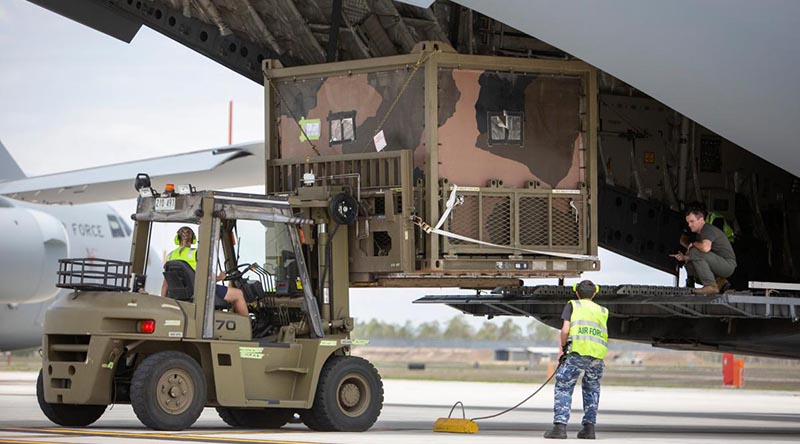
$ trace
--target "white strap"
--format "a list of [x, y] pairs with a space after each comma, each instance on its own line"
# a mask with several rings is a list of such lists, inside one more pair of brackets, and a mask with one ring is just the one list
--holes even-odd
[[[453, 188], [446, 204], [446, 209], [438, 222], [434, 228], [436, 229], [440, 229], [449, 216], [452, 210], [456, 205], [456, 193], [458, 188], [457, 185], [453, 184]], [[459, 201], [458, 203], [459, 205], [464, 201]]]
[[551, 251], [546, 251], [525, 249], [491, 243], [471, 238], [447, 231], [441, 229], [454, 207], [464, 202], [461, 200], [457, 199], [457, 185], [453, 184], [451, 192], [446, 205], [446, 209], [434, 228], [415, 216], [412, 216], [412, 220], [424, 230], [427, 234], [436, 234], [450, 238], [472, 243], [498, 248], [524, 252], [534, 254], [572, 259], [587, 260], [598, 260], [598, 256], [555, 252]]
[[593, 261], [598, 260], [597, 256], [546, 251], [526, 249], [503, 245], [496, 244], [478, 240], [450, 232], [432, 227], [416, 216], [412, 216], [412, 220], [424, 231], [429, 234], [435, 234], [467, 242], [498, 248], [535, 254], [572, 259], [589, 260]]

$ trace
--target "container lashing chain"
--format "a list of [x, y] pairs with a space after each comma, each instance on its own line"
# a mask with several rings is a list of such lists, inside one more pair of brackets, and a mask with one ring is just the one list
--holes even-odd
[[[391, 114], [419, 68], [435, 53], [441, 52], [440, 48], [432, 51], [427, 51], [421, 52], [419, 57], [413, 66], [411, 71], [405, 81], [403, 85], [375, 130], [373, 137], [380, 132]], [[322, 155], [315, 145], [307, 135], [303, 127], [289, 106], [287, 105], [286, 109], [295, 123], [298, 127], [303, 137], [309, 144], [312, 150], [319, 156]], [[264, 74], [270, 86], [275, 92], [281, 102], [286, 103], [280, 91], [274, 83], [272, 78], [265, 69]], [[373, 140], [369, 139], [360, 152], [365, 152]]]
[[[417, 72], [427, 61], [433, 54], [441, 52], [441, 49], [437, 49], [430, 51], [425, 51], [421, 52], [419, 57], [413, 66], [410, 72], [395, 98], [374, 131], [373, 137], [379, 133], [390, 116], [412, 80]], [[359, 152], [364, 153], [369, 147], [373, 139], [368, 139]]]
[[267, 80], [267, 81], [272, 89], [274, 90], [280, 101], [287, 104], [286, 108], [291, 117], [294, 122], [298, 127], [303, 137], [308, 143], [317, 156], [321, 156], [321, 154], [314, 143], [311, 140], [306, 133], [305, 130], [298, 120], [290, 107], [283, 97], [281, 93], [274, 83], [272, 78], [266, 70], [263, 72]]

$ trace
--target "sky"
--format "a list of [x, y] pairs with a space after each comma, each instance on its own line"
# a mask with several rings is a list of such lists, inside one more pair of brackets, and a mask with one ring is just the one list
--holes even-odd
[[[263, 140], [263, 91], [261, 86], [145, 27], [141, 29], [130, 45], [119, 41], [22, 0], [4, 0], [0, 7], [0, 139], [27, 175], [32, 176], [227, 145], [228, 131], [228, 101], [234, 101], [233, 143]], [[427, 294], [458, 294], [458, 289], [353, 289], [351, 293], [351, 315], [360, 320], [377, 319], [392, 323], [442, 321], [452, 318], [458, 312], [447, 307], [411, 305], [411, 301]], [[673, 276], [643, 266], [610, 252], [601, 250], [602, 271], [583, 275], [599, 284], [637, 283], [655, 285], [673, 285]], [[123, 215], [133, 213], [135, 201], [114, 202], [114, 207]], [[468, 321], [477, 327], [486, 319], [469, 317]], [[525, 326], [530, 320], [517, 318], [520, 325]], [[160, 235], [165, 241], [173, 234]], [[551, 280], [528, 283], [555, 283]]]

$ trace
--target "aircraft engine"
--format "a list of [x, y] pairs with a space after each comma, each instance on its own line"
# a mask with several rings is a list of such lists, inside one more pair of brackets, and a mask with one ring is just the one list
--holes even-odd
[[59, 290], [55, 285], [57, 281], [58, 259], [69, 257], [69, 242], [66, 230], [59, 220], [43, 212], [31, 209], [13, 207], [0, 209], [0, 281], [3, 285], [0, 289], [0, 303], [29, 303], [43, 301], [54, 297]]

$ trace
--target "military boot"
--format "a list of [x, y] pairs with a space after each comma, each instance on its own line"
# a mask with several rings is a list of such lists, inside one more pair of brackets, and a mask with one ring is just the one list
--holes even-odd
[[566, 439], [567, 437], [566, 428], [566, 424], [562, 424], [554, 423], [552, 430], [546, 431], [544, 434], [544, 438], [549, 439]]
[[577, 434], [577, 439], [595, 439], [595, 431], [594, 424], [590, 424], [586, 423], [588, 424], [583, 424], [583, 428]]
[[719, 289], [720, 293], [724, 293], [725, 291], [729, 290], [731, 285], [727, 279], [719, 277], [715, 278], [716, 285]]
[[706, 285], [701, 288], [697, 289], [693, 289], [693, 293], [696, 294], [703, 295], [718, 294], [720, 293], [719, 288], [715, 285]]

